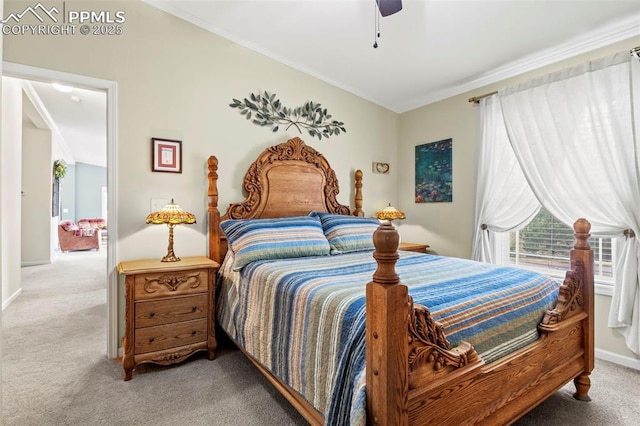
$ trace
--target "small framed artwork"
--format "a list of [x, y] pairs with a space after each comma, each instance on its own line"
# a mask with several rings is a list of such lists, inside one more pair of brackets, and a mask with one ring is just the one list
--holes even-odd
[[182, 173], [182, 152], [181, 141], [168, 139], [152, 138], [152, 172]]
[[380, 174], [389, 174], [390, 168], [390, 167], [389, 163], [379, 162], [373, 162], [373, 173]]

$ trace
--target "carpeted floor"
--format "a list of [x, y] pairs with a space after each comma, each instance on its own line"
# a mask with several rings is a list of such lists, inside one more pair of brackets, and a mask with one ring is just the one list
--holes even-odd
[[[98, 252], [75, 252], [64, 254], [52, 265], [23, 268], [23, 292], [3, 313], [3, 360], [2, 365], [3, 425], [14, 425], [302, 425], [307, 424], [240, 352], [222, 338], [217, 358], [211, 362], [202, 355], [194, 357], [182, 364], [166, 367], [147, 365], [138, 368], [130, 382], [123, 382], [120, 363], [106, 358], [106, 325], [105, 250]], [[519, 421], [517, 425], [637, 425], [640, 417], [640, 372], [598, 360], [592, 378], [591, 403], [578, 402], [571, 397], [572, 385], [565, 387]]]

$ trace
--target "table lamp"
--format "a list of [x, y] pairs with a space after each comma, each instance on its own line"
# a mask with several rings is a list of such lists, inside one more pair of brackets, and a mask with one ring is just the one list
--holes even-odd
[[191, 213], [185, 211], [175, 204], [173, 198], [170, 203], [157, 212], [154, 212], [148, 215], [146, 219], [146, 224], [166, 224], [169, 228], [169, 234], [168, 253], [160, 260], [163, 262], [171, 262], [180, 261], [180, 258], [175, 255], [173, 249], [173, 228], [178, 224], [192, 224], [196, 223], [196, 217]]
[[390, 222], [397, 219], [405, 219], [405, 214], [394, 207], [390, 204], [382, 210], [377, 212], [375, 216], [378, 220], [381, 220]]

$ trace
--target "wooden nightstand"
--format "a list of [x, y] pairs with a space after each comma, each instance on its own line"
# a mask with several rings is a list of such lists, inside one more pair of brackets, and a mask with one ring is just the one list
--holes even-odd
[[430, 246], [425, 244], [411, 243], [406, 242], [401, 242], [399, 245], [399, 250], [410, 251], [421, 253], [426, 253]]
[[122, 339], [124, 380], [130, 380], [135, 367], [142, 363], [152, 363], [167, 365], [180, 362], [196, 352], [207, 351], [209, 359], [214, 359], [217, 344], [215, 336], [215, 277], [219, 264], [205, 257], [188, 257], [176, 262], [166, 262], [150, 259], [122, 262], [117, 267], [118, 272], [125, 275], [125, 332]]

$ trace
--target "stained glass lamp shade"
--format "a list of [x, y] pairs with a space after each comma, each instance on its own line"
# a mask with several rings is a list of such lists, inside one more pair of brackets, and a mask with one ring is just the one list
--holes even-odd
[[405, 214], [401, 211], [398, 210], [390, 204], [382, 210], [376, 213], [376, 218], [379, 220], [383, 220], [391, 222], [391, 221], [399, 219], [405, 219]]

